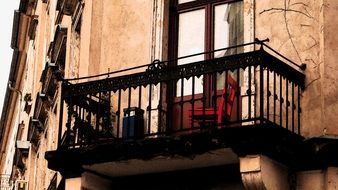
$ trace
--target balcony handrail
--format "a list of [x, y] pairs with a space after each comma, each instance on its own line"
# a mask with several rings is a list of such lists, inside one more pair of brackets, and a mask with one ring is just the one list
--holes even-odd
[[[139, 66], [114, 72], [110, 72], [107, 78], [76, 83], [71, 83], [70, 80], [76, 80], [74, 79], [65, 79], [63, 83], [63, 97], [69, 97], [104, 91], [116, 91], [120, 89], [124, 90], [128, 88], [168, 81], [173, 80], [178, 80], [181, 78], [188, 78], [214, 72], [220, 72], [226, 70], [231, 70], [244, 69], [249, 66], [255, 66], [253, 67], [261, 66], [266, 69], [272, 70], [286, 78], [290, 81], [293, 81], [302, 88], [304, 88], [304, 83], [305, 75], [300, 71], [288, 64], [273, 56], [262, 48], [258, 48], [260, 49], [242, 53], [220, 57], [210, 60], [203, 60], [188, 64], [180, 65], [172, 68], [168, 67], [164, 68], [149, 67], [155, 64], [163, 64], [163, 62], [154, 62], [154, 64], [148, 64], [148, 68], [146, 71], [111, 77], [109, 75], [120, 72], [142, 67], [143, 66]], [[259, 42], [257, 41], [250, 43], [255, 45]], [[151, 68], [156, 70], [152, 73]], [[212, 66], [209, 62], [213, 62]], [[263, 45], [263, 42], [259, 43]], [[236, 47], [243, 46], [240, 45]]]
[[[164, 61], [155, 60], [152, 64], [143, 65], [95, 76], [105, 76], [94, 80], [74, 81], [76, 79], [63, 79], [61, 90], [61, 106], [59, 124], [59, 146], [77, 147], [92, 143], [108, 141], [114, 138], [129, 138], [129, 134], [125, 133], [130, 123], [125, 119], [132, 116], [124, 110], [133, 108], [143, 110], [139, 117], [142, 127], [141, 137], [171, 134], [186, 133], [201, 130], [209, 125], [214, 125], [216, 121], [208, 123], [205, 118], [200, 122], [196, 122], [196, 110], [202, 110], [204, 116], [207, 110], [211, 119], [215, 117], [210, 112], [216, 113], [221, 98], [226, 98], [227, 94], [222, 95], [219, 89], [224, 85], [224, 89], [228, 89], [226, 85], [232, 77], [241, 86], [235, 92], [234, 104], [225, 104], [225, 111], [229, 108], [233, 113], [227, 118], [223, 118], [217, 124], [218, 128], [229, 126], [253, 125], [273, 122], [274, 125], [283, 127], [295, 133], [300, 134], [301, 92], [304, 88], [305, 76], [300, 66], [264, 45], [267, 40], [261, 41], [256, 41], [222, 49], [241, 47], [251, 44], [259, 44], [253, 48], [240, 48], [240, 51], [222, 52], [223, 56], [210, 59], [195, 61], [185, 64], [178, 64], [174, 65], [166, 63], [210, 52], [206, 52], [182, 57], [172, 60]], [[205, 85], [202, 92], [196, 90], [196, 84]], [[63, 120], [63, 108], [67, 108], [66, 124]], [[149, 66], [145, 69], [122, 73], [129, 70]], [[77, 78], [79, 80], [93, 77], [93, 76]], [[203, 80], [202, 84], [194, 80]], [[192, 94], [185, 93], [186, 88]], [[245, 75], [246, 79], [241, 78], [241, 74]], [[140, 136], [135, 133], [136, 140]], [[184, 82], [191, 80], [190, 84]], [[120, 74], [111, 76], [116, 73]], [[157, 119], [154, 115], [158, 115]]]
[[300, 65], [297, 64], [288, 58], [278, 52], [266, 44], [264, 43], [262, 43], [262, 47], [266, 47], [273, 52], [282, 58], [286, 60], [292, 64], [293, 65], [300, 69], [300, 70], [305, 71], [306, 67], [306, 64], [303, 63]]
[[269, 42], [269, 39], [260, 40], [256, 38], [255, 41], [247, 43], [241, 44], [236, 45], [218, 49], [210, 51], [193, 54], [185, 56], [182, 56], [177, 58], [164, 61], [160, 61], [156, 60], [149, 64], [145, 64], [137, 66], [119, 70], [114, 71], [95, 75], [80, 77], [75, 78], [63, 79], [63, 80], [68, 82], [77, 80], [90, 79], [105, 76], [109, 76], [115, 74], [138, 69], [145, 67], [149, 67], [154, 64], [155, 61], [159, 64], [163, 64], [177, 61], [179, 60], [197, 56], [202, 55], [213, 53], [221, 51], [228, 50], [251, 45], [260, 45], [262, 49], [263, 46], [267, 48], [275, 53], [279, 56], [286, 60], [301, 70], [303, 70], [304, 64], [300, 65], [297, 64], [284, 56], [276, 51], [265, 43], [265, 42]]

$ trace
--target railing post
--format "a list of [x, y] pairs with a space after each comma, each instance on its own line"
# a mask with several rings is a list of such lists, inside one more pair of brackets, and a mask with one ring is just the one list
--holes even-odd
[[73, 108], [72, 100], [69, 100], [68, 105], [67, 116], [66, 131], [66, 143], [68, 143], [67, 146], [70, 146], [71, 140], [71, 122], [73, 111], [74, 111]]
[[300, 128], [301, 122], [301, 118], [300, 120], [301, 113], [301, 109], [300, 105], [301, 107], [301, 101], [300, 103], [301, 99], [300, 92], [301, 92], [301, 88], [298, 86], [297, 94], [298, 108], [298, 112], [297, 110], [298, 114], [298, 122], [297, 120], [298, 126], [297, 125], [298, 129], [298, 133], [300, 136], [300, 130], [301, 126]]
[[285, 83], [286, 83], [285, 85], [286, 93], [285, 97], [286, 95], [285, 106], [285, 112], [286, 110], [285, 115], [286, 119], [285, 124], [285, 128], [288, 129], [289, 129], [289, 120], [288, 122], [289, 118], [289, 105], [290, 105], [288, 97], [289, 95], [289, 87], [288, 83], [289, 85], [289, 81], [286, 77]]
[[167, 105], [167, 116], [166, 121], [167, 125], [165, 131], [169, 133], [171, 133], [173, 129], [173, 105], [174, 91], [175, 87], [174, 89], [175, 82], [171, 80], [167, 81], [167, 90], [166, 94], [167, 98], [166, 97]]
[[264, 79], [263, 67], [261, 63], [260, 68], [260, 72], [259, 70], [260, 76], [260, 98], [259, 96], [260, 102], [260, 122], [263, 123], [264, 115], [264, 82], [263, 77]]
[[157, 109], [158, 107], [158, 122], [157, 131], [158, 133], [162, 132], [162, 113], [163, 105], [162, 107], [163, 102], [162, 98], [163, 94], [162, 92], [163, 88], [163, 82], [160, 82], [159, 93], [159, 103]]

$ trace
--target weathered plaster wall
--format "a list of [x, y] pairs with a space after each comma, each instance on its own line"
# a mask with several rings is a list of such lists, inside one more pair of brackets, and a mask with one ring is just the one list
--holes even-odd
[[338, 187], [338, 168], [334, 167], [329, 167], [323, 170], [316, 170], [300, 172], [297, 175], [297, 189], [302, 190], [315, 190], [319, 189], [324, 190], [336, 190]]
[[[77, 42], [80, 43], [80, 50], [79, 73], [74, 72], [72, 75], [79, 76], [84, 76], [100, 74], [121, 69], [150, 63], [151, 38], [152, 22], [152, 2], [144, 0], [130, 1], [123, 1], [96, 0], [92, 1], [85, 1], [84, 11], [82, 15], [82, 22], [80, 42], [72, 40], [71, 46], [75, 46]], [[72, 39], [76, 38], [73, 35]], [[73, 56], [73, 61], [76, 61]]]
[[322, 125], [325, 129], [325, 134], [334, 135], [338, 135], [338, 62], [337, 64], [338, 59], [337, 55], [338, 49], [338, 38], [337, 33], [338, 27], [336, 23], [338, 23], [337, 13], [338, 7], [338, 1], [334, 0], [322, 0], [321, 8], [323, 19], [322, 17], [323, 22], [321, 26], [321, 38], [322, 60], [319, 64], [320, 70], [320, 74], [318, 77], [323, 86], [321, 87], [322, 93], [321, 103], [322, 111]]
[[338, 2], [333, 0], [320, 1], [310, 0], [289, 0], [277, 1], [268, 0], [264, 1], [256, 1], [256, 14], [255, 29], [256, 37], [263, 39], [269, 37], [270, 41], [269, 45], [298, 64], [307, 63], [306, 78], [306, 86], [305, 90], [302, 94], [302, 125], [301, 132], [305, 137], [318, 136], [325, 134], [337, 134], [337, 130], [334, 124], [338, 122], [338, 117], [336, 116], [338, 112], [337, 68], [336, 59], [334, 55], [336, 51], [336, 43], [338, 40], [335, 34], [337, 28], [333, 23], [338, 22], [335, 16]]
[[[69, 78], [78, 78], [79, 76], [80, 51], [81, 43], [80, 33], [78, 32], [72, 31], [69, 38], [70, 42], [70, 63], [68, 73]], [[73, 31], [73, 28], [72, 29]]]
[[338, 168], [336, 167], [328, 167], [326, 171], [325, 180], [326, 180], [325, 183], [327, 187], [327, 190], [334, 190], [338, 189]]
[[123, 0], [109, 1], [111, 0], [104, 0], [103, 3], [102, 35], [101, 52], [100, 73], [107, 72], [109, 68], [112, 71], [150, 63], [151, 38], [152, 22], [152, 1], [144, 0], [127, 1]]
[[89, 58], [88, 73], [88, 75], [93, 75], [100, 74], [100, 69], [99, 71], [101, 60], [101, 56], [100, 58], [101, 51], [102, 31], [102, 17], [103, 1], [101, 0], [93, 0], [92, 3], [91, 23], [90, 34]]
[[89, 60], [91, 43], [90, 36], [91, 38], [92, 8], [92, 1], [90, 0], [86, 0], [85, 3], [82, 15], [81, 25], [80, 40], [79, 64], [78, 66], [79, 68], [79, 73], [74, 73], [75, 75], [84, 76], [88, 76], [88, 68], [90, 64]]
[[[45, 59], [44, 54], [45, 56], [46, 47], [45, 47], [47, 32], [48, 31], [46, 26], [48, 25], [47, 19], [49, 19], [46, 14], [42, 14], [46, 9], [46, 7], [42, 5], [39, 1], [33, 14], [38, 15], [38, 24], [36, 29], [35, 38], [36, 39], [32, 40], [29, 49], [29, 54], [27, 58], [27, 64], [28, 65], [26, 72], [28, 76], [29, 76], [25, 82], [24, 87], [25, 85], [25, 91], [32, 94], [33, 105], [31, 111], [27, 116], [25, 120], [27, 134], [28, 134], [29, 124], [29, 116], [32, 116], [34, 112], [35, 103], [37, 93], [40, 89], [40, 82], [39, 82], [42, 70], [43, 70]], [[31, 145], [28, 158], [27, 165], [28, 170], [25, 173], [25, 180], [28, 180], [28, 188], [31, 189], [40, 187], [37, 182], [37, 168], [38, 160], [37, 156], [38, 154], [36, 149]], [[26, 114], [20, 113], [24, 116]]]
[[315, 190], [319, 189], [324, 190], [325, 188], [325, 184], [324, 186], [325, 180], [325, 176], [324, 178], [325, 172], [326, 171], [320, 170], [313, 170], [315, 171], [311, 171], [299, 172], [297, 175], [297, 189], [302, 190]]
[[[22, 111], [20, 116], [25, 125], [25, 130], [23, 135], [24, 139], [22, 140], [26, 140], [29, 126], [29, 119], [34, 113], [34, 109], [37, 97], [36, 98], [37, 93], [41, 91], [41, 87], [40, 78], [46, 62], [47, 60], [47, 53], [50, 43], [54, 37], [54, 33], [56, 28], [55, 21], [57, 15], [56, 8], [57, 0], [50, 0], [48, 4], [38, 1], [33, 14], [38, 16], [38, 23], [35, 35], [35, 39], [29, 41], [29, 46], [27, 51], [26, 66], [23, 80], [21, 81], [21, 85], [23, 88], [23, 95], [30, 92], [32, 96], [33, 104], [30, 112], [28, 113]], [[52, 150], [56, 149], [58, 124], [58, 114], [53, 113], [54, 109], [48, 109], [48, 122], [45, 127], [47, 129], [41, 133], [41, 138], [40, 143], [36, 146], [31, 145], [29, 155], [26, 164], [27, 169], [22, 179], [24, 180], [28, 180], [29, 184], [29, 189], [46, 189], [48, 186], [55, 172], [47, 169], [47, 163], [44, 157], [44, 153], [48, 150]], [[67, 26], [71, 23], [69, 18], [64, 18], [61, 24]], [[55, 102], [59, 102], [58, 97]], [[60, 110], [59, 106], [57, 106], [57, 110]], [[55, 112], [59, 114], [59, 111]]]

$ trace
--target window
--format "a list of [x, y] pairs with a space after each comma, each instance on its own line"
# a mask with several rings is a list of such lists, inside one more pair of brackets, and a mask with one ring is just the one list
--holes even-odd
[[[243, 44], [243, 5], [242, 1], [226, 0], [177, 0], [172, 2], [171, 23], [171, 39], [172, 43], [170, 49], [170, 54], [172, 58], [181, 57], [204, 52], [210, 52], [219, 49], [239, 44]], [[190, 63], [203, 60], [211, 59], [240, 52], [242, 50], [238, 49], [234, 49], [219, 51], [202, 55], [199, 55], [178, 60], [176, 64], [179, 65]], [[184, 79], [184, 81], [180, 80], [177, 82], [176, 89], [176, 96], [188, 96], [192, 94], [193, 79]], [[194, 94], [202, 93], [209, 86], [214, 86], [207, 84], [211, 82], [211, 80], [201, 77], [199, 78], [195, 77], [194, 82]], [[217, 81], [224, 81], [219, 79], [226, 77], [222, 75], [217, 75]], [[221, 84], [217, 84], [217, 88], [222, 89]], [[233, 73], [233, 75], [237, 75], [239, 73]]]

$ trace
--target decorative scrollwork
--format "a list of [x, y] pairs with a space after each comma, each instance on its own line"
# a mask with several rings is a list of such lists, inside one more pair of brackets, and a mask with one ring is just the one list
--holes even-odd
[[276, 72], [276, 74], [286, 78], [302, 88], [304, 86], [305, 76], [284, 62], [262, 50], [258, 50], [249, 52], [217, 58], [210, 60], [205, 60], [196, 62], [189, 64], [179, 65], [169, 69], [165, 63], [155, 59], [145, 72], [143, 72], [125, 75], [94, 81], [72, 84], [63, 85], [63, 97], [72, 97], [105, 91], [111, 91], [124, 90], [130, 87], [135, 88], [139, 86], [146, 86], [150, 84], [156, 84], [160, 82], [173, 81], [184, 78], [197, 77], [207, 74], [228, 71], [233, 71], [241, 69], [245, 70], [247, 68], [260, 66], [264, 69], [268, 68], [272, 72]]
[[155, 59], [149, 66], [146, 71], [156, 71], [164, 69], [166, 69], [166, 67], [165, 63], [160, 61], [161, 60]]

